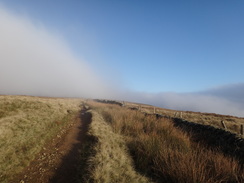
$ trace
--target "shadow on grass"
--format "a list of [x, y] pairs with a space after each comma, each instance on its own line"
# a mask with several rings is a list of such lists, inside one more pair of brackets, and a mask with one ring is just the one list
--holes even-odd
[[224, 129], [219, 129], [208, 125], [204, 125], [186, 121], [178, 118], [174, 118], [173, 122], [175, 127], [179, 128], [181, 130], [191, 136], [191, 139], [195, 142], [200, 143], [206, 148], [220, 151], [221, 152], [225, 155], [231, 157], [232, 157], [238, 161], [241, 168], [244, 170], [244, 142], [243, 138], [238, 137], [237, 135], [228, 131], [222, 130]]

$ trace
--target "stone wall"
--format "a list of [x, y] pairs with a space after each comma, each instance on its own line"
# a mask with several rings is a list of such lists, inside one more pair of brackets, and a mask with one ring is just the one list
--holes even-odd
[[174, 124], [177, 128], [179, 128], [191, 136], [194, 141], [199, 142], [205, 145], [210, 148], [217, 148], [223, 152], [224, 154], [229, 155], [236, 158], [243, 164], [244, 162], [244, 139], [235, 134], [225, 130], [213, 127], [212, 126], [199, 124], [183, 120], [179, 118], [172, 118], [172, 120]]

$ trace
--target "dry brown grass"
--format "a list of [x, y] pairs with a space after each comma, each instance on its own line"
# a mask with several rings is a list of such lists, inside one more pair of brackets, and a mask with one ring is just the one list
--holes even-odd
[[89, 157], [86, 169], [88, 169], [89, 176], [86, 176], [85, 182], [106, 183], [114, 183], [116, 182], [121, 183], [125, 183], [129, 182], [134, 183], [143, 183], [149, 182], [147, 179], [139, 174], [134, 170], [131, 157], [128, 154], [128, 150], [126, 146], [125, 142], [122, 136], [113, 132], [111, 127], [105, 122], [102, 116], [95, 111], [91, 111], [92, 115], [92, 122], [89, 128], [88, 132], [89, 136], [95, 138], [97, 142], [94, 144], [91, 150], [94, 153]]
[[164, 119], [157, 119], [153, 117], [145, 117], [141, 112], [133, 111], [113, 105], [97, 104], [91, 104], [94, 108], [102, 114], [104, 118], [112, 127], [115, 133], [122, 134], [125, 138], [126, 142], [134, 161], [137, 170], [151, 178], [157, 182], [195, 182], [193, 183], [202, 182], [244, 182], [244, 173], [240, 168], [237, 161], [225, 156], [219, 152], [203, 148], [201, 145], [191, 142], [189, 137], [181, 131], [173, 126], [170, 120]]
[[[226, 125], [228, 131], [238, 134], [240, 134], [240, 124], [244, 125], [244, 118], [236, 117], [234, 116], [222, 115], [211, 113], [204, 113], [188, 111], [179, 111], [167, 109], [156, 107], [156, 113], [161, 114], [167, 116], [181, 118], [185, 120], [205, 125], [208, 125], [223, 129], [223, 127], [220, 121], [224, 121]], [[142, 112], [149, 113], [154, 113], [154, 107], [149, 105], [131, 103], [127, 102], [126, 105], [128, 107], [137, 107], [141, 106]], [[182, 112], [182, 116], [180, 115]]]
[[80, 106], [81, 100], [79, 99], [65, 99], [45, 98], [21, 96], [0, 96], [0, 182], [7, 182], [8, 178], [17, 173], [31, 161], [34, 157], [42, 148], [45, 143], [59, 132], [77, 113], [80, 109], [79, 104]]

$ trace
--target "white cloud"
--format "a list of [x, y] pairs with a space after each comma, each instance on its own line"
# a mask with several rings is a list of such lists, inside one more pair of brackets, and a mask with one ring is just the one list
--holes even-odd
[[112, 95], [107, 84], [97, 76], [89, 66], [83, 61], [76, 59], [63, 39], [59, 36], [47, 30], [44, 26], [35, 24], [28, 18], [15, 15], [4, 8], [0, 6], [0, 48], [1, 52], [0, 57], [0, 94], [18, 94], [31, 95], [54, 96], [99, 97], [109, 97]]

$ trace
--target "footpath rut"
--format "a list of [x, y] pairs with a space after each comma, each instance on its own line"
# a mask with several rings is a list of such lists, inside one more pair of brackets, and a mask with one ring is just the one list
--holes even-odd
[[20, 174], [12, 179], [11, 183], [32, 183], [36, 182], [41, 183], [73, 183], [77, 182], [78, 168], [80, 161], [79, 161], [82, 145], [85, 141], [86, 133], [91, 122], [91, 114], [86, 111], [88, 110], [84, 108], [80, 113], [75, 122], [68, 128], [64, 134], [59, 135], [44, 147], [43, 149], [30, 164], [30, 165], [23, 170]]

